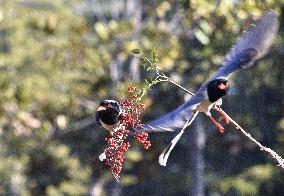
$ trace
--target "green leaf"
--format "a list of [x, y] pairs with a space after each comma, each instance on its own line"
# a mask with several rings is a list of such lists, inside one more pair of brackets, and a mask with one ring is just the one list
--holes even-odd
[[146, 71], [154, 70], [154, 68], [150, 66], [148, 67], [147, 67]]
[[199, 30], [195, 32], [195, 37], [204, 45], [210, 44], [209, 43], [210, 41], [208, 37], [202, 30]]
[[146, 79], [145, 80], [145, 81], [149, 86], [150, 82]]
[[140, 54], [141, 52], [141, 50], [136, 48], [137, 49], [133, 49], [130, 51], [134, 54]]
[[152, 60], [154, 63], [158, 63], [159, 61], [159, 57], [157, 49], [156, 51], [156, 46], [154, 45], [152, 49]]
[[146, 62], [146, 59], [142, 57], [140, 57], [139, 60], [140, 60], [140, 64], [144, 66]]

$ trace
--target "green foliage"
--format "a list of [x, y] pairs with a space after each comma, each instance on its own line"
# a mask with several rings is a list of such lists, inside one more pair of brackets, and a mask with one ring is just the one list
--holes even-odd
[[274, 166], [270, 165], [259, 165], [251, 167], [244, 172], [235, 177], [230, 177], [222, 179], [220, 183], [220, 188], [221, 192], [225, 194], [229, 194], [231, 192], [236, 192], [236, 191], [240, 193], [240, 195], [259, 195], [259, 189], [262, 183], [272, 180], [273, 174], [275, 171]]

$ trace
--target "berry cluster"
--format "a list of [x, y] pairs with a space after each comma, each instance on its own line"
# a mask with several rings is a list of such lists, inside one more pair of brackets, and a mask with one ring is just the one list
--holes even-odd
[[146, 149], [147, 149], [151, 146], [151, 142], [147, 140], [148, 136], [148, 133], [144, 132], [140, 132], [142, 133], [137, 132], [134, 136], [134, 138], [140, 143], [144, 145], [142, 146]]
[[106, 157], [105, 164], [109, 166], [114, 177], [117, 179], [119, 178], [119, 174], [121, 173], [122, 167], [124, 160], [125, 156], [124, 155], [128, 150], [130, 146], [130, 143], [128, 142], [124, 142], [124, 139], [126, 139], [129, 131], [124, 129], [121, 129], [117, 131], [112, 131], [110, 137], [106, 139], [108, 143], [108, 147], [106, 148], [105, 153]]
[[[127, 89], [131, 94], [129, 99], [120, 102], [120, 106], [122, 111], [119, 122], [116, 127], [116, 128], [110, 131], [110, 135], [106, 140], [108, 144], [105, 153], [106, 158], [104, 163], [109, 166], [114, 177], [115, 177], [117, 181], [120, 175], [125, 157], [125, 154], [128, 150], [130, 146], [130, 143], [125, 141], [128, 137], [129, 132], [129, 128], [133, 128], [142, 127], [143, 125], [140, 119], [140, 115], [142, 111], [146, 108], [145, 104], [140, 103], [140, 98], [138, 98], [138, 92], [135, 87], [131, 86]], [[147, 132], [135, 132], [134, 137], [139, 143], [143, 144], [143, 148], [147, 149], [151, 146], [151, 142], [147, 140], [148, 136]]]

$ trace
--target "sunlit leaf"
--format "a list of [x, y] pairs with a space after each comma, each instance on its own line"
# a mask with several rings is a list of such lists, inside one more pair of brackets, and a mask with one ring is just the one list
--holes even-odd
[[133, 49], [130, 51], [134, 54], [140, 54], [141, 50], [139, 49]]

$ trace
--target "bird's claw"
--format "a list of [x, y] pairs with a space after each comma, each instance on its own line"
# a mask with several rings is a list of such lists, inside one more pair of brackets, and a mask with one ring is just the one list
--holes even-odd
[[216, 121], [212, 116], [209, 116], [209, 117], [214, 124], [220, 132], [220, 133], [224, 133], [224, 129], [225, 130], [223, 126]]
[[217, 128], [220, 133], [223, 134], [225, 129], [224, 128], [222, 125], [219, 124], [215, 126], [217, 127]]
[[221, 117], [219, 117], [219, 121], [220, 123], [223, 119], [225, 122], [225, 124], [229, 124], [230, 122], [230, 120], [227, 114], [222, 111], [220, 107], [215, 107], [215, 110], [220, 113]]
[[222, 122], [224, 119], [225, 123], [225, 124], [229, 124], [230, 123], [229, 119], [224, 117], [225, 116], [220, 116], [218, 120], [220, 122]]

